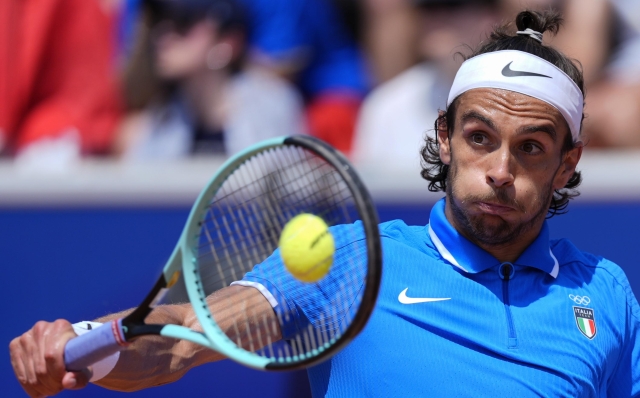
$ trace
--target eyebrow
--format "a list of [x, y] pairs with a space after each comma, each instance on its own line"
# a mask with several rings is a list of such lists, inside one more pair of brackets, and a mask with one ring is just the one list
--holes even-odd
[[483, 123], [495, 131], [499, 131], [498, 130], [494, 122], [490, 119], [474, 110], [468, 110], [462, 115], [461, 120], [462, 124], [463, 124], [472, 120], [477, 120]]
[[[557, 134], [555, 129], [547, 125], [529, 125], [518, 128], [517, 133], [518, 135], [523, 134], [529, 134], [537, 132], [542, 132], [547, 133], [554, 142], [555, 142], [557, 138]], [[493, 121], [485, 116], [476, 111], [472, 110], [467, 110], [462, 116], [461, 121], [463, 124], [472, 120], [477, 120], [483, 123], [493, 130], [498, 132], [499, 130]]]
[[557, 136], [556, 130], [552, 127], [545, 125], [530, 125], [521, 127], [517, 130], [517, 134], [523, 134], [534, 133], [540, 131], [548, 134], [555, 143]]

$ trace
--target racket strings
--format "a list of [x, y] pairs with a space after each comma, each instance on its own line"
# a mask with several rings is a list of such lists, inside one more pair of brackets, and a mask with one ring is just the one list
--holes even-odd
[[[279, 201], [285, 202], [292, 208], [301, 208], [313, 206], [325, 211], [319, 211], [317, 215], [331, 219], [329, 212], [329, 200], [335, 205], [339, 205], [349, 200], [347, 187], [334, 179], [334, 184], [325, 184], [325, 192], [331, 192], [330, 198], [325, 194], [319, 194], [317, 190], [313, 190], [312, 183], [308, 182], [303, 186], [299, 186], [295, 192], [290, 192], [284, 195], [278, 195], [276, 190], [285, 188], [287, 186], [285, 182], [267, 184], [264, 190], [268, 193], [268, 197], [277, 197]], [[279, 221], [278, 226], [286, 223], [295, 212], [282, 213], [282, 207], [269, 202], [276, 202], [276, 200], [262, 201], [262, 212], [268, 215], [266, 219], [276, 217]], [[247, 217], [246, 211], [248, 204], [256, 201], [256, 197], [251, 199], [243, 200], [232, 205], [228, 205], [222, 210], [213, 204], [209, 209], [215, 213], [217, 209], [222, 214], [228, 214], [232, 215], [236, 214]], [[215, 221], [217, 215], [213, 214], [210, 219]], [[275, 228], [277, 235], [281, 232], [279, 228]], [[226, 201], [219, 200], [215, 203], [225, 203]], [[225, 195], [225, 200], [229, 198], [229, 195]], [[331, 175], [325, 172], [323, 176]], [[317, 169], [310, 172], [314, 172], [320, 169]], [[295, 199], [294, 195], [299, 195]]]
[[[333, 166], [309, 151], [295, 147], [283, 147], [270, 150], [253, 157], [240, 166], [228, 177], [211, 201], [201, 224], [201, 231], [196, 250], [201, 278], [207, 295], [239, 280], [256, 265], [262, 263], [278, 246], [279, 237], [286, 223], [299, 213], [310, 213], [321, 217], [330, 226], [350, 224], [358, 220], [351, 191], [338, 172]], [[313, 315], [306, 314], [309, 322], [301, 327], [283, 343], [272, 340], [278, 329], [295, 321], [289, 305], [278, 296], [278, 305], [274, 308], [279, 325], [264, 318], [259, 319], [255, 309], [245, 305], [241, 309], [246, 315], [242, 324], [233, 323], [231, 329], [237, 345], [266, 357], [289, 361], [315, 355], [341, 336], [351, 323], [361, 300], [366, 272], [366, 250], [357, 250], [341, 260], [351, 272], [341, 273], [339, 278], [333, 277], [331, 272], [318, 284], [324, 303], [313, 303], [311, 297], [298, 299], [302, 306], [314, 309]], [[262, 268], [263, 276], [274, 285], [292, 283], [290, 279], [282, 282], [282, 270], [269, 271]], [[349, 242], [358, 237], [354, 234], [350, 237], [335, 237], [337, 241]]]
[[[265, 219], [269, 224], [274, 216], [283, 221], [279, 223], [270, 225], [265, 229], [257, 230], [255, 224], [248, 224], [244, 221], [252, 210], [256, 215], [257, 205], [250, 210], [246, 210], [247, 204], [253, 200], [249, 199], [240, 201], [237, 205], [227, 205], [221, 212], [219, 207], [210, 206], [209, 211], [214, 212], [207, 221], [211, 221], [211, 225], [205, 225], [202, 229], [211, 229], [219, 231], [223, 229], [228, 233], [232, 233], [236, 236], [241, 235], [239, 230], [230, 231], [228, 227], [219, 225], [217, 221], [220, 217], [227, 224], [227, 215], [232, 219], [230, 224], [236, 226], [243, 223], [244, 231], [248, 231], [244, 240], [239, 240], [242, 244], [241, 250], [234, 246], [238, 241], [234, 239], [230, 240], [231, 247], [227, 247], [222, 239], [218, 239], [220, 250], [225, 251], [231, 250], [235, 253], [250, 253], [251, 255], [244, 261], [247, 266], [245, 272], [271, 252], [276, 247], [283, 224], [298, 213], [289, 211], [287, 215], [278, 210], [283, 207], [270, 205], [261, 207], [268, 207], [268, 215]], [[297, 191], [302, 192], [303, 196], [296, 201], [292, 202], [288, 200], [293, 193], [279, 196], [294, 209], [311, 207], [310, 203], [325, 211], [314, 212], [324, 219], [331, 225], [331, 220], [337, 218], [329, 213], [326, 197], [317, 195], [311, 186], [313, 181], [308, 180], [304, 186], [296, 186]], [[341, 208], [344, 215], [346, 204], [350, 198], [347, 186], [335, 179], [335, 170], [329, 168], [324, 164], [309, 171], [315, 172], [323, 168], [322, 176], [330, 176], [333, 181], [333, 185], [325, 185], [332, 194], [334, 207]], [[203, 276], [208, 281], [204, 284], [218, 286], [235, 281], [237, 277], [218, 279], [209, 279], [218, 276], [227, 276], [228, 272], [222, 271], [215, 275]], [[267, 191], [273, 196], [275, 191], [286, 186], [286, 181], [282, 180], [278, 185], [269, 184]], [[212, 243], [208, 240], [203, 242], [206, 246], [211, 247]], [[264, 236], [268, 239], [255, 239], [254, 236]], [[232, 264], [227, 268], [237, 268], [236, 264]], [[216, 197], [213, 203], [221, 203]], [[339, 218], [341, 220], [348, 219], [344, 216]], [[239, 189], [235, 189], [235, 193], [241, 192]], [[228, 200], [228, 194], [223, 197]], [[215, 213], [222, 215], [218, 218]], [[300, 180], [293, 180], [295, 184]]]
[[[227, 245], [222, 242], [216, 249], [234, 253], [241, 256], [236, 262], [231, 261], [227, 261], [228, 266], [221, 268], [221, 263], [219, 259], [214, 259], [218, 272], [202, 276], [206, 286], [215, 286], [226, 285], [238, 279], [238, 275], [232, 275], [229, 279], [227, 270], [237, 268], [237, 264], [245, 264], [245, 272], [249, 270], [252, 266], [264, 259], [264, 254], [269, 254], [272, 252], [268, 248], [276, 244], [281, 231], [281, 227], [272, 226], [258, 233], [253, 226], [247, 225], [242, 227], [244, 231], [251, 231], [257, 234], [267, 235], [267, 239], [257, 239], [249, 234], [245, 240], [233, 241]], [[241, 218], [231, 215], [233, 225], [241, 225], [246, 223], [239, 221]], [[200, 250], [205, 249], [205, 246], [212, 247], [216, 247], [212, 238], [206, 237], [212, 241], [200, 246]], [[213, 228], [218, 228], [217, 223], [213, 223]], [[235, 230], [236, 236], [242, 232]]]
[[[231, 197], [235, 201], [245, 192], [251, 191], [256, 187], [262, 188], [264, 183], [265, 179], [272, 178], [277, 173], [284, 177], [288, 174], [291, 175], [291, 171], [295, 170], [294, 178], [280, 178], [282, 181], [299, 183], [300, 177], [309, 174], [316, 174], [315, 171], [332, 167], [325, 162], [319, 161], [317, 157], [303, 157], [299, 156], [293, 157], [289, 154], [285, 153], [283, 157], [288, 159], [288, 165], [283, 166], [281, 165], [274, 167], [273, 161], [264, 161], [264, 154], [259, 155], [244, 163], [242, 167], [234, 171], [233, 178], [228, 178], [223, 188], [218, 191], [213, 201], [218, 202], [223, 202]], [[274, 188], [282, 188], [285, 184], [273, 185]], [[246, 200], [254, 200], [256, 196], [251, 196]], [[265, 174], [264, 169], [271, 170]], [[308, 179], [309, 184], [314, 182], [310, 179]], [[242, 181], [238, 184], [232, 184], [237, 181]], [[311, 162], [315, 163], [315, 166], [311, 166]], [[248, 180], [246, 174], [250, 174]], [[269, 157], [270, 160], [274, 157]]]

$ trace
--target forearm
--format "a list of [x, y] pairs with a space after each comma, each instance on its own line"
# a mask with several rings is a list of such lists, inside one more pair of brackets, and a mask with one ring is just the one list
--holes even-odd
[[[143, 336], [133, 341], [131, 345], [121, 352], [117, 364], [109, 374], [94, 383], [106, 388], [121, 391], [133, 391], [164, 384], [178, 380], [190, 369], [203, 363], [223, 359], [221, 355], [198, 345], [186, 341], [157, 336]], [[157, 307], [147, 318], [145, 322], [151, 324], [174, 324], [189, 327], [195, 330], [201, 330], [189, 304], [161, 306]], [[112, 314], [96, 320], [103, 323], [129, 315], [132, 310], [128, 310], [118, 313]]]
[[[9, 346], [12, 366], [18, 380], [27, 393], [32, 396], [49, 396], [57, 394], [63, 389], [82, 389], [89, 381], [89, 375], [84, 371], [71, 372], [66, 370], [64, 352], [66, 344], [77, 335], [69, 321], [60, 319], [53, 322], [38, 321], [31, 329], [12, 340]], [[109, 371], [107, 366], [102, 373], [110, 372], [95, 383], [106, 388], [122, 391], [132, 391], [168, 383], [177, 380], [189, 370], [197, 365], [222, 359], [222, 355], [214, 351], [189, 342], [156, 336], [141, 336], [119, 354], [115, 367]], [[281, 335], [277, 317], [269, 302], [258, 290], [252, 287], [232, 286], [218, 291], [207, 298], [216, 322], [232, 341], [250, 350], [260, 349], [261, 345], [279, 340]], [[162, 306], [155, 308], [145, 321], [149, 324], [171, 324], [183, 326], [198, 331], [200, 326], [189, 304]], [[102, 323], [124, 317], [133, 310], [129, 310], [97, 319]]]
[[[106, 388], [124, 391], [132, 391], [173, 382], [181, 378], [189, 369], [202, 364], [224, 359], [223, 355], [212, 350], [190, 342], [157, 336], [144, 336], [137, 339], [126, 349], [120, 353], [120, 357], [114, 369], [106, 376], [94, 383]], [[216, 292], [207, 297], [207, 301], [218, 325], [230, 339], [247, 350], [254, 351], [260, 348], [269, 341], [274, 342], [281, 339], [280, 327], [276, 316], [270, 304], [259, 291], [251, 287], [231, 286]], [[190, 304], [158, 306], [144, 321], [149, 324], [172, 324], [184, 326], [197, 331], [203, 331]], [[96, 320], [102, 323], [127, 316], [132, 310], [110, 315]]]

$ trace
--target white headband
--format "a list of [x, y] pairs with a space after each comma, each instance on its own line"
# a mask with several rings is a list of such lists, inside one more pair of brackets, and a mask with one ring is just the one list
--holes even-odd
[[574, 143], [579, 140], [580, 128], [583, 110], [583, 96], [579, 88], [570, 77], [554, 65], [543, 59], [526, 52], [511, 50], [505, 50], [486, 53], [469, 59], [463, 63], [457, 73], [450, 91], [447, 103], [447, 107], [461, 94], [474, 88], [498, 88], [516, 92], [536, 98], [548, 103], [557, 109], [563, 115], [569, 126]]

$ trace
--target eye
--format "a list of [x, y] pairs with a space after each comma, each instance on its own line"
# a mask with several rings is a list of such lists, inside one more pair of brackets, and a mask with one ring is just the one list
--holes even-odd
[[479, 133], [475, 133], [470, 136], [470, 137], [473, 143], [481, 145], [488, 143], [488, 139], [487, 138], [484, 134]]
[[525, 143], [521, 146], [522, 151], [530, 155], [534, 155], [542, 152], [542, 151], [541, 147], [533, 143], [529, 142]]

